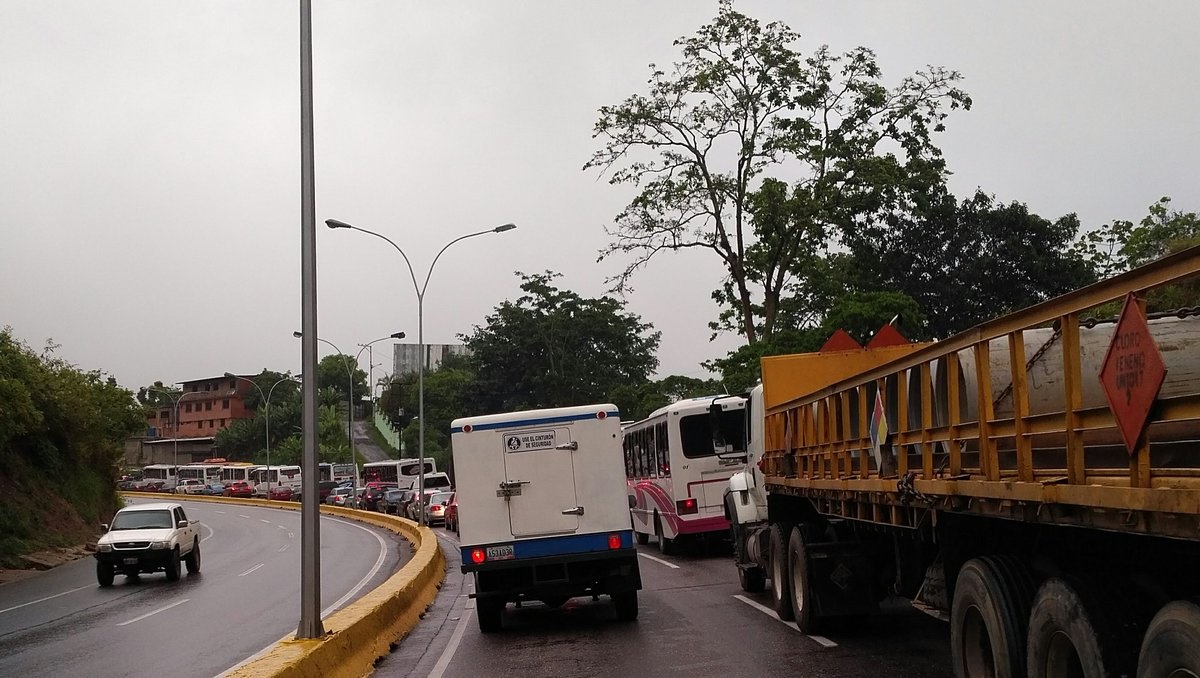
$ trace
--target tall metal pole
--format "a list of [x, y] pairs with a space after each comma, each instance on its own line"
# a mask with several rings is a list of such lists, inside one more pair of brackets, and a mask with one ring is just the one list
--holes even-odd
[[[423, 285], [418, 285], [411, 263], [404, 251], [389, 238], [381, 234], [332, 219], [327, 219], [325, 223], [330, 229], [347, 228], [363, 232], [381, 238], [393, 246], [402, 256], [410, 273], [418, 301], [418, 373], [419, 411], [418, 416], [419, 434], [418, 480], [415, 494], [418, 502], [423, 502], [424, 489], [425, 431], [425, 420], [423, 408], [424, 394], [424, 378], [425, 348], [423, 340], [423, 299], [431, 277], [432, 272], [439, 258], [451, 245], [468, 238], [491, 233], [501, 233], [516, 228], [515, 224], [509, 223], [488, 230], [471, 233], [455, 238], [442, 247], [431, 263], [426, 275]], [[418, 523], [424, 526], [425, 520], [424, 511], [418, 513]]]
[[301, 614], [296, 637], [300, 639], [323, 638], [324, 630], [320, 615], [320, 575], [319, 476], [317, 434], [318, 396], [316, 385], [317, 343], [317, 306], [313, 116], [311, 0], [300, 0], [300, 28], [302, 199], [302, 272], [302, 374], [303, 386], [302, 423], [303, 427], [301, 561]]

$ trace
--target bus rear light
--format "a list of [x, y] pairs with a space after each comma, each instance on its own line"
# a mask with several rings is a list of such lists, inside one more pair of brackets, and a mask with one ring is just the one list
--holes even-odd
[[688, 498], [677, 501], [677, 513], [680, 515], [694, 514], [698, 512], [697, 500], [694, 498]]
[[486, 557], [485, 551], [482, 549], [474, 549], [471, 553], [471, 559], [474, 564], [481, 564], [485, 561]]
[[619, 534], [610, 534], [608, 537], [608, 548], [612, 550], [621, 549], [621, 538]]

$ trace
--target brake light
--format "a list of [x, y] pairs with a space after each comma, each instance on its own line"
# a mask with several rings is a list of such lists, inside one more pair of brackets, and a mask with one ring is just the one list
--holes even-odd
[[619, 534], [610, 534], [608, 537], [608, 548], [613, 550], [621, 548], [621, 539]]
[[482, 549], [474, 549], [471, 553], [471, 558], [474, 564], [481, 564], [485, 561], [486, 557], [485, 551]]
[[697, 502], [695, 498], [688, 498], [677, 501], [677, 513], [681, 515], [694, 514], [698, 512]]

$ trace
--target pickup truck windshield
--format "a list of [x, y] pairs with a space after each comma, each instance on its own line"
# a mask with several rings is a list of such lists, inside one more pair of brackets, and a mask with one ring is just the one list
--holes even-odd
[[151, 529], [168, 529], [173, 527], [171, 512], [166, 510], [151, 510], [149, 511], [133, 511], [121, 512], [116, 515], [110, 530]]

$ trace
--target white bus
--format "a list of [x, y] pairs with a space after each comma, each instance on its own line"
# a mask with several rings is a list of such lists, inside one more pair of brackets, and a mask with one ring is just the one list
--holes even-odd
[[638, 543], [647, 544], [652, 534], [657, 538], [660, 550], [666, 553], [673, 553], [679, 540], [704, 536], [726, 536], [730, 525], [724, 515], [723, 498], [730, 476], [740, 469], [741, 458], [717, 456], [709, 420], [710, 406], [715, 402], [721, 402], [722, 417], [744, 424], [745, 399], [739, 397], [710, 396], [683, 400], [656, 410], [643, 420], [626, 425], [622, 428], [624, 454], [632, 523]]
[[212, 482], [217, 482], [221, 480], [222, 474], [222, 465], [210, 463], [192, 463], [178, 467], [178, 480], [191, 479], [199, 480], [206, 484]]
[[259, 466], [248, 462], [229, 462], [221, 466], [221, 482], [226, 485], [238, 481], [253, 482], [251, 475], [253, 470], [259, 468]]
[[[405, 486], [418, 477], [421, 464], [418, 459], [402, 459], [364, 463], [361, 468], [360, 478], [362, 483], [375, 482], [395, 483], [400, 486]], [[436, 473], [436, 464], [432, 458], [427, 457], [424, 461], [424, 474]]]
[[173, 490], [177, 483], [176, 465], [170, 464], [152, 464], [146, 466], [142, 469], [143, 479], [136, 488], [139, 489], [160, 481], [163, 483], [161, 489], [168, 491]]
[[294, 492], [301, 489], [302, 477], [301, 465], [283, 465], [281, 466], [258, 466], [250, 474], [255, 496], [268, 496], [269, 490], [283, 485], [290, 486]]
[[355, 466], [351, 463], [334, 463], [332, 466], [332, 480], [339, 482], [350, 480], [354, 480], [355, 476]]

